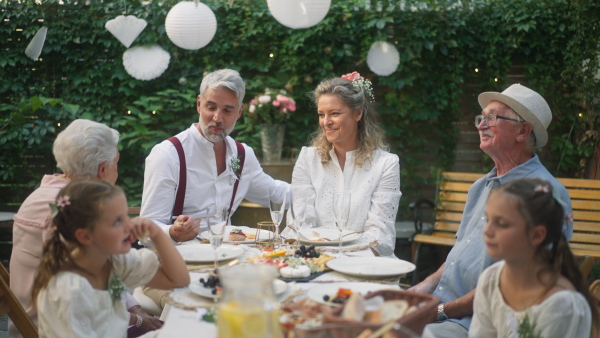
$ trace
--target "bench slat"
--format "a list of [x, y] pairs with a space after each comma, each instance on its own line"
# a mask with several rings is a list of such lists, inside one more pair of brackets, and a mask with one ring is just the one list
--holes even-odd
[[437, 222], [434, 224], [434, 228], [435, 230], [444, 231], [449, 231], [455, 233], [456, 233], [459, 227], [460, 223], [441, 222]]
[[478, 179], [484, 176], [485, 174], [474, 173], [454, 172], [443, 172], [442, 175], [443, 179], [447, 181], [458, 181], [469, 182], [473, 183], [474, 182]]
[[461, 182], [443, 182], [441, 186], [440, 187], [440, 191], [462, 192], [468, 192], [469, 188], [472, 186], [473, 182], [469, 182], [465, 183]]
[[441, 192], [439, 196], [438, 197], [438, 201], [447, 201], [462, 202], [462, 203], [466, 202], [467, 198], [467, 193], [445, 192]]
[[572, 237], [569, 243], [574, 243], [572, 244], [579, 243], [586, 243], [591, 244], [600, 245], [600, 234], [582, 233], [576, 233], [574, 232]]
[[599, 223], [591, 222], [574, 222], [574, 231], [581, 232], [595, 232], [600, 231], [600, 225]]
[[436, 213], [436, 222], [443, 221], [460, 222], [462, 218], [463, 214], [462, 213], [446, 212], [441, 211]]
[[428, 244], [439, 245], [448, 246], [452, 246], [455, 244], [456, 240], [453, 238], [449, 238], [438, 236], [433, 235], [429, 235], [417, 234], [414, 238], [415, 241], [419, 243]]
[[[573, 216], [574, 222], [581, 221], [600, 221], [600, 212], [575, 210], [574, 212], [573, 210]], [[600, 231], [600, 228], [597, 230]]]
[[465, 205], [465, 203], [457, 202], [452, 202], [442, 201], [438, 206], [438, 210], [451, 211], [463, 213]]
[[600, 194], [598, 190], [568, 190], [569, 195], [572, 200], [578, 200], [576, 199], [585, 200], [600, 200]]
[[591, 189], [600, 190], [600, 180], [583, 179], [565, 178], [557, 178], [558, 181], [562, 184], [569, 190], [573, 188], [584, 188]]
[[[577, 200], [571, 199], [573, 211], [574, 210], [596, 210], [600, 211], [600, 201], [581, 200]], [[600, 195], [600, 192], [597, 193]]]

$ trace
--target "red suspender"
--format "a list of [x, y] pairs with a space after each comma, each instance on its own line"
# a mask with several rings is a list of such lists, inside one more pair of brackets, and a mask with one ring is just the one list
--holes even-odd
[[[186, 187], [187, 178], [186, 174], [187, 170], [184, 152], [181, 143], [177, 137], [172, 137], [167, 140], [172, 142], [176, 149], [180, 160], [180, 171], [178, 188], [177, 189], [175, 202], [172, 213], [173, 218], [182, 214]], [[229, 214], [231, 214], [231, 210], [234, 202], [245, 161], [245, 149], [241, 143], [235, 140], [238, 156], [240, 162], [240, 166], [236, 173], [239, 178], [235, 181], [231, 200], [229, 210]]]
[[182, 214], [185, 195], [186, 185], [187, 180], [186, 173], [187, 172], [186, 163], [184, 152], [180, 140], [176, 137], [169, 137], [168, 141], [172, 142], [176, 149], [179, 157], [180, 163], [180, 171], [178, 188], [177, 189], [175, 202], [172, 213], [172, 216], [176, 217]]
[[240, 160], [240, 164], [239, 168], [236, 172], [236, 176], [239, 178], [235, 181], [232, 196], [228, 213], [230, 215], [237, 191], [242, 172], [244, 166], [245, 156], [245, 149], [241, 143], [237, 141], [235, 141], [237, 149], [238, 157]]

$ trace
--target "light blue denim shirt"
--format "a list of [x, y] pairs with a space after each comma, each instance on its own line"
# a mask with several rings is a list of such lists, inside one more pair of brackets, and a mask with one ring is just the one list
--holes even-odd
[[[496, 261], [487, 255], [487, 249], [483, 240], [483, 233], [486, 222], [484, 215], [485, 207], [489, 194], [494, 187], [521, 178], [538, 178], [550, 182], [552, 186], [560, 191], [561, 197], [569, 207], [564, 214], [569, 216], [572, 212], [571, 202], [566, 188], [554, 178], [540, 162], [538, 156], [534, 155], [530, 160], [512, 169], [503, 176], [497, 177], [497, 172], [495, 167], [485, 176], [475, 182], [469, 190], [461, 223], [456, 235], [457, 241], [447, 257], [443, 273], [440, 281], [433, 293], [443, 303], [457, 299], [465, 295], [475, 288], [479, 276], [485, 269]], [[468, 316], [460, 319], [449, 319], [469, 329], [472, 317]], [[566, 221], [563, 230], [567, 238], [570, 239], [573, 231], [571, 223]]]

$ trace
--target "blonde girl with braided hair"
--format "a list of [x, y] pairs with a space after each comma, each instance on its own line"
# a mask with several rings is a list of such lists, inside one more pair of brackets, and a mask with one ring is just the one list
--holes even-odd
[[[143, 285], [164, 289], [188, 286], [189, 276], [184, 261], [166, 234], [150, 220], [143, 218], [129, 219], [127, 201], [122, 189], [100, 180], [81, 179], [72, 181], [59, 192], [55, 203], [51, 205], [54, 233], [44, 244], [42, 260], [36, 272], [32, 293], [32, 300], [36, 300], [40, 337], [126, 337], [129, 317], [125, 304], [125, 286], [132, 288]], [[147, 249], [131, 250], [131, 243], [141, 237], [149, 237], [156, 246], [157, 255]]]
[[564, 216], [564, 202], [549, 182], [538, 179], [519, 179], [499, 186], [492, 191], [488, 199], [485, 211], [487, 222], [483, 233], [488, 255], [492, 258], [500, 260], [483, 271], [478, 280], [474, 302], [474, 314], [469, 333], [469, 337], [569, 337], [595, 337], [591, 332], [597, 332], [599, 320], [597, 308], [562, 231]]
[[[319, 126], [312, 136], [311, 146], [302, 148], [293, 170], [291, 187], [294, 207], [302, 211], [305, 223], [321, 228], [334, 228], [333, 202], [335, 193], [351, 193], [350, 214], [345, 229], [349, 231], [363, 232], [362, 238], [366, 239], [375, 255], [394, 257], [395, 239], [395, 222], [400, 196], [400, 169], [398, 156], [389, 152], [383, 129], [379, 125], [371, 82], [361, 76], [356, 71], [341, 77], [324, 80], [316, 87], [312, 94], [317, 109], [315, 118]], [[283, 233], [292, 231], [289, 226]]]

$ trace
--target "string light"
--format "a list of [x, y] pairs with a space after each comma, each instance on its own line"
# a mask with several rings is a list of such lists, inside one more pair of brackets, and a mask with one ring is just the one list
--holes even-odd
[[494, 81], [497, 82], [498, 80], [498, 78], [495, 78]]
[[480, 70], [477, 68], [475, 68], [475, 72], [478, 72]]
[[131, 114], [131, 111], [129, 110], [128, 109], [127, 114]]
[[152, 111], [152, 114], [156, 114], [156, 111]]
[[275, 54], [271, 53], [270, 52], [269, 57], [273, 58], [271, 57], [274, 57], [274, 55]]
[[58, 125], [56, 126], [60, 127], [61, 126], [60, 122], [56, 124]]
[[579, 113], [579, 117], [583, 117], [583, 114], [581, 113]]

